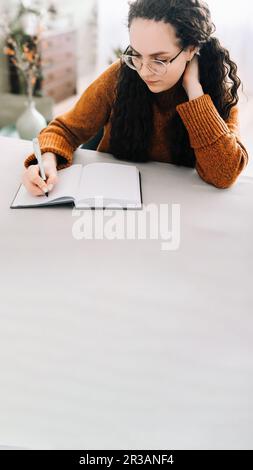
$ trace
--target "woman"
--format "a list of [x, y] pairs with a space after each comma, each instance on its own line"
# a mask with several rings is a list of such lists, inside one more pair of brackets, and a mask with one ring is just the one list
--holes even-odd
[[104, 126], [103, 136], [97, 148], [98, 151], [112, 153], [116, 158], [136, 162], [144, 162], [154, 160], [195, 168], [203, 180], [219, 188], [227, 188], [233, 184], [248, 162], [247, 151], [239, 139], [238, 122], [238, 96], [237, 91], [241, 83], [237, 75], [237, 66], [230, 58], [229, 53], [212, 34], [215, 29], [206, 3], [202, 1], [186, 0], [137, 0], [129, 4], [128, 25], [130, 44], [121, 58], [108, 67], [86, 90], [72, 109], [51, 121], [47, 127], [40, 132], [39, 138], [47, 179], [47, 184], [39, 177], [39, 169], [33, 154], [28, 156], [24, 163], [23, 183], [33, 195], [42, 195], [46, 191], [50, 191], [57, 182], [57, 170], [71, 165], [74, 150], [93, 136]]

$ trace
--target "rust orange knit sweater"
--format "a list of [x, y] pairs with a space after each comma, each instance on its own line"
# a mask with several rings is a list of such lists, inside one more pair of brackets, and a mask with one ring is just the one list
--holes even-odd
[[[154, 105], [154, 133], [149, 151], [150, 160], [165, 162], [171, 162], [171, 156], [166, 144], [165, 125], [176, 110], [179, 114], [188, 132], [191, 146], [194, 150], [196, 158], [196, 170], [203, 180], [219, 188], [227, 188], [233, 184], [248, 162], [248, 154], [239, 137], [238, 107], [234, 106], [231, 110], [229, 118], [226, 122], [222, 119], [209, 95], [205, 94], [200, 97], [190, 101], [186, 100], [186, 93], [182, 86], [182, 79], [177, 84], [169, 90], [160, 93], [159, 99], [162, 107]], [[120, 64], [119, 58], [105, 70], [83, 93], [75, 105], [67, 112], [56, 117], [39, 133], [38, 137], [42, 153], [49, 151], [54, 152], [57, 156], [57, 170], [61, 169], [72, 164], [74, 150], [94, 136], [100, 128], [104, 127], [103, 136], [97, 148], [98, 151], [110, 153], [109, 143], [110, 133], [110, 113], [115, 96], [114, 91]], [[24, 160], [25, 167], [37, 162], [33, 153]]]

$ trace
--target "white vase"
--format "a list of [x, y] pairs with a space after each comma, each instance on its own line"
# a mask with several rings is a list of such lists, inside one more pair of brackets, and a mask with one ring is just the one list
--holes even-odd
[[16, 122], [16, 127], [18, 132], [21, 139], [31, 140], [37, 136], [41, 130], [47, 126], [47, 122], [43, 115], [39, 113], [35, 107], [34, 101], [26, 101], [26, 108], [24, 112], [20, 115]]

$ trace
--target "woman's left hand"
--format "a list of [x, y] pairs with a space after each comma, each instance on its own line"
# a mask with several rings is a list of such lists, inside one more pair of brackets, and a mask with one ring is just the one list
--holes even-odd
[[198, 56], [195, 54], [192, 60], [189, 62], [187, 64], [184, 72], [182, 84], [190, 100], [200, 96], [204, 94], [203, 91], [199, 78], [199, 67]]

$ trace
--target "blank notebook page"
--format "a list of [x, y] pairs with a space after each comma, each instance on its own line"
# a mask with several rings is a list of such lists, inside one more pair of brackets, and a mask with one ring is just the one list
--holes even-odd
[[139, 187], [139, 175], [135, 166], [122, 164], [106, 163], [98, 162], [100, 163], [93, 163], [89, 164], [84, 167], [82, 177], [81, 177], [79, 190], [77, 194], [76, 199], [80, 201], [86, 199], [97, 197], [101, 197], [107, 199], [138, 202], [140, 198]]

